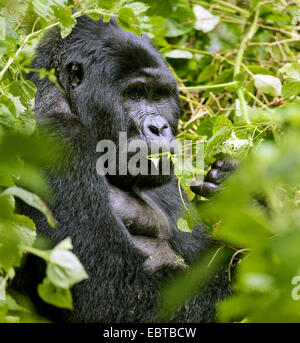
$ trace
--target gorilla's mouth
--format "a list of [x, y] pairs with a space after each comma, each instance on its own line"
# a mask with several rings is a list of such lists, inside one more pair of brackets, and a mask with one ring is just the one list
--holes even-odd
[[121, 189], [128, 191], [132, 190], [134, 186], [141, 189], [152, 189], [170, 182], [174, 174], [174, 165], [172, 161], [172, 157], [176, 151], [174, 146], [170, 146], [168, 142], [163, 145], [152, 142], [146, 142], [146, 148], [142, 148], [132, 145], [132, 142], [136, 143], [136, 141], [131, 141], [129, 145], [130, 150], [123, 151], [122, 147], [117, 148], [117, 157], [108, 159], [104, 165], [107, 171], [105, 174], [110, 183]]

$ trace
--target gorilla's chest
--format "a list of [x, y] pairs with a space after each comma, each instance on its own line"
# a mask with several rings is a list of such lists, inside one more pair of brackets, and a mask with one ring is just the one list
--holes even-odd
[[170, 228], [168, 220], [165, 214], [153, 202], [146, 194], [138, 190], [131, 192], [126, 192], [111, 185], [109, 195], [110, 201], [113, 211], [121, 220], [129, 232], [134, 245], [146, 258], [144, 264], [144, 268], [149, 271], [154, 272], [162, 269], [167, 270], [174, 270], [180, 268], [185, 268], [184, 262], [171, 247], [168, 241]]

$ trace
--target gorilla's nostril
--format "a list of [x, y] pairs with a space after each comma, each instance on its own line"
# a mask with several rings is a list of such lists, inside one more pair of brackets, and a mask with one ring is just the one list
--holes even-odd
[[160, 132], [160, 131], [157, 127], [153, 125], [149, 125], [148, 127], [151, 132], [155, 135], [159, 136]]

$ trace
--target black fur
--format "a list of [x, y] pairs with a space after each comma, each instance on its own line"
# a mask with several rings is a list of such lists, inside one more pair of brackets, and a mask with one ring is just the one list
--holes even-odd
[[[65, 96], [47, 79], [40, 80], [38, 75], [33, 75], [32, 80], [37, 86], [35, 113], [40, 125], [50, 123], [54, 125], [54, 134], [60, 136], [72, 145], [75, 152], [75, 158], [70, 156], [62, 161], [66, 171], [61, 175], [51, 168], [46, 172], [55, 196], [50, 206], [58, 223], [58, 229], [51, 229], [42, 215], [33, 209], [23, 206], [24, 213], [32, 217], [36, 224], [38, 232], [47, 236], [55, 245], [66, 237], [71, 236], [75, 252], [87, 271], [89, 279], [73, 286], [74, 311], [60, 310], [39, 300], [36, 291], [36, 285], [43, 279], [44, 266], [38, 259], [29, 258], [20, 274], [16, 287], [30, 293], [41, 313], [55, 321], [74, 322], [151, 322], [156, 320], [156, 310], [159, 288], [163, 279], [162, 269], [151, 273], [143, 268], [145, 257], [135, 246], [131, 235], [121, 220], [115, 214], [110, 204], [109, 195], [109, 184], [106, 178], [97, 174], [96, 169], [97, 154], [96, 149], [97, 142], [101, 139], [110, 139], [117, 141], [119, 131], [128, 131], [130, 125], [122, 95], [129, 78], [139, 76], [140, 70], [146, 70], [150, 76], [151, 81], [169, 85], [169, 94], [162, 104], [163, 114], [170, 126], [172, 133], [176, 134], [177, 123], [180, 112], [176, 84], [163, 58], [147, 38], [134, 35], [119, 28], [114, 20], [105, 23], [82, 16], [70, 35], [62, 39], [58, 30], [54, 30], [48, 34], [38, 49], [38, 55], [33, 64], [34, 68], [55, 68], [58, 81], [65, 92]], [[210, 240], [200, 228], [196, 227], [192, 234], [180, 232], [176, 225], [178, 214], [182, 207], [175, 180], [153, 188], [153, 181], [152, 177], [143, 179], [144, 192], [166, 216], [170, 224], [169, 244], [189, 264], [209, 246]], [[214, 318], [216, 301], [223, 298], [229, 291], [227, 278], [219, 275], [174, 320], [182, 322], [211, 322]], [[83, 67], [83, 79], [72, 76], [70, 81], [70, 71], [78, 70]], [[25, 285], [26, 275], [31, 277]]]

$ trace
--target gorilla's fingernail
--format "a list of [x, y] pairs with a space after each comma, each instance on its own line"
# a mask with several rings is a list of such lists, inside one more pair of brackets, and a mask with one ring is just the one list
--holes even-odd
[[215, 168], [220, 169], [224, 171], [232, 171], [236, 169], [238, 165], [238, 162], [234, 160], [228, 158], [224, 158], [216, 161], [212, 164], [212, 168]]
[[190, 188], [194, 193], [199, 195], [201, 196], [208, 197], [212, 195], [217, 191], [218, 187], [218, 186], [212, 183], [208, 182], [200, 182], [196, 185], [191, 185]]
[[206, 181], [216, 184], [220, 184], [227, 175], [227, 172], [222, 171], [218, 169], [211, 169], [208, 173], [205, 178], [205, 182]]

